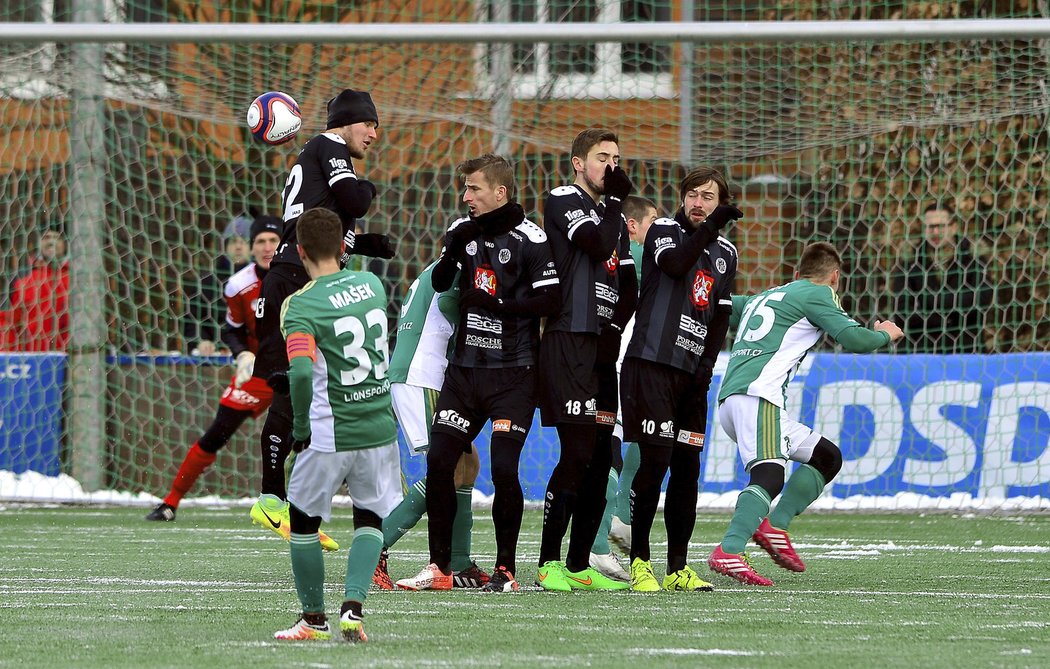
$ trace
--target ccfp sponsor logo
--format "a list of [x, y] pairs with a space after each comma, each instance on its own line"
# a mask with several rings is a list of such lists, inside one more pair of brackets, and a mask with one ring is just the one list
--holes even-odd
[[438, 412], [437, 419], [438, 424], [452, 427], [462, 432], [466, 433], [470, 426], [470, 421], [453, 410], [447, 409]]

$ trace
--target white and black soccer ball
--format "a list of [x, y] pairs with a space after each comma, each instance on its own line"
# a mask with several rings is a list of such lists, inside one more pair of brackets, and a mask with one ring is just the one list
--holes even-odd
[[291, 141], [300, 130], [302, 123], [300, 107], [292, 97], [283, 92], [271, 91], [258, 96], [251, 104], [246, 114], [246, 122], [253, 136], [258, 140], [269, 145], [279, 145]]

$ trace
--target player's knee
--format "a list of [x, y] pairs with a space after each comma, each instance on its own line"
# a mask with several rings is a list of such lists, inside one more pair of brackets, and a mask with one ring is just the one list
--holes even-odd
[[841, 452], [837, 445], [822, 436], [814, 449], [812, 456], [807, 464], [815, 468], [823, 476], [825, 483], [829, 483], [840, 471], [842, 464], [842, 457]]
[[322, 519], [316, 516], [309, 516], [304, 513], [293, 504], [289, 504], [289, 520], [291, 532], [298, 534], [309, 534], [316, 533], [319, 529]]
[[243, 422], [251, 415], [250, 411], [239, 410], [220, 405], [215, 418], [212, 423], [198, 441], [200, 448], [209, 453], [216, 453], [225, 445]]
[[453, 477], [458, 463], [463, 451], [462, 445], [455, 439], [446, 435], [439, 435], [435, 434], [427, 454], [427, 466], [428, 476]]
[[495, 439], [491, 451], [491, 473], [494, 486], [518, 485], [519, 464], [522, 445], [508, 440]]
[[476, 480], [480, 472], [480, 460], [476, 449], [471, 449], [471, 452], [462, 454], [456, 467], [455, 476], [455, 484], [457, 488], [466, 485], [472, 485]]
[[355, 529], [366, 527], [382, 530], [382, 519], [373, 511], [355, 506], [353, 508], [353, 523]]
[[782, 492], [785, 481], [785, 463], [779, 460], [773, 461], [768, 460], [757, 463], [751, 467], [749, 485], [757, 485], [767, 492], [771, 500]]

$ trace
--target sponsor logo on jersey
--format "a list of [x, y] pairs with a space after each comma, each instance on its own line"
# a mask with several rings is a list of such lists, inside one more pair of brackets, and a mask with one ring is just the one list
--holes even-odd
[[681, 314], [679, 325], [680, 329], [693, 336], [702, 339], [706, 338], [708, 330], [705, 324], [685, 314]]
[[607, 273], [611, 276], [615, 275], [619, 266], [619, 261], [618, 250], [614, 250], [610, 258], [605, 261], [604, 265]]
[[390, 388], [390, 383], [389, 379], [384, 379], [379, 386], [375, 386], [360, 390], [355, 390], [350, 393], [344, 393], [344, 403], [355, 402], [367, 400], [374, 397], [389, 394]]
[[685, 430], [680, 430], [677, 438], [677, 442], [698, 448], [702, 450], [704, 446], [705, 434], [703, 433], [693, 432]]
[[726, 261], [722, 258], [717, 258], [715, 262], [715, 267], [717, 272], [721, 274], [725, 273], [727, 269]]
[[502, 321], [499, 319], [491, 318], [473, 313], [468, 312], [466, 324], [467, 328], [484, 332], [500, 335], [502, 334]]
[[454, 428], [464, 433], [468, 431], [470, 427], [470, 421], [453, 410], [447, 409], [439, 412], [436, 417], [436, 423]]
[[744, 357], [757, 357], [763, 354], [763, 350], [757, 349], [741, 348], [743, 349], [734, 349], [730, 356], [731, 358]]
[[510, 419], [501, 419], [497, 420], [492, 420], [492, 432], [510, 432], [512, 423]]
[[510, 261], [511, 257], [511, 253], [509, 249], [500, 249], [498, 256], [498, 261], [502, 264], [506, 264]]
[[674, 240], [670, 237], [660, 237], [655, 240], [654, 244], [656, 251], [669, 246], [674, 246], [675, 244]]
[[706, 309], [710, 303], [711, 294], [714, 284], [714, 280], [712, 276], [704, 270], [701, 269], [696, 272], [692, 286], [690, 297], [693, 304], [699, 309]]
[[333, 169], [348, 169], [348, 161], [344, 159], [336, 158], [330, 158], [328, 162], [329, 162]]
[[471, 256], [475, 256], [478, 250], [478, 246], [476, 241], [470, 241], [465, 248], [466, 253]]
[[366, 283], [361, 285], [351, 285], [337, 292], [331, 294], [327, 297], [333, 306], [340, 309], [367, 299], [377, 297], [371, 286]]
[[697, 356], [701, 356], [705, 348], [705, 346], [692, 339], [679, 334], [676, 338], [675, 346], [682, 348], [691, 353]]
[[497, 284], [495, 272], [489, 267], [482, 266], [475, 269], [474, 284], [475, 287], [485, 291], [491, 296], [495, 296], [496, 292]]
[[597, 411], [597, 403], [595, 398], [589, 398], [585, 403], [585, 415], [596, 415]]
[[614, 304], [617, 302], [618, 297], [618, 293], [615, 289], [604, 283], [596, 282], [595, 285], [595, 296], [600, 301], [610, 302]]
[[486, 337], [468, 333], [465, 338], [465, 345], [488, 349], [502, 349], [502, 344], [501, 339], [497, 337]]
[[486, 248], [495, 248], [495, 242], [485, 241], [484, 244]]
[[518, 233], [513, 230], [511, 230], [508, 234], [513, 238], [520, 242], [520, 241], [524, 241], [524, 237], [523, 237]]
[[578, 221], [587, 217], [587, 214], [581, 209], [576, 209], [574, 210], [566, 211], [565, 215], [566, 219], [571, 223]]

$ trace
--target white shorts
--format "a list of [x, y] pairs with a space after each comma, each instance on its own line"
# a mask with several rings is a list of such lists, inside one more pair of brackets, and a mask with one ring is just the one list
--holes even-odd
[[737, 444], [739, 454], [748, 471], [755, 462], [777, 459], [808, 462], [822, 435], [791, 418], [779, 407], [759, 397], [737, 394], [727, 398], [719, 407], [719, 419], [722, 429]]
[[430, 431], [439, 391], [418, 386], [401, 383], [392, 383], [390, 389], [392, 404], [396, 418], [406, 441], [414, 454], [425, 453], [430, 443]]
[[332, 499], [345, 482], [354, 506], [371, 511], [384, 519], [403, 499], [398, 443], [394, 442], [385, 446], [336, 452], [323, 452], [308, 448], [296, 457], [288, 488], [288, 500], [307, 516], [320, 517], [326, 522], [330, 520]]

